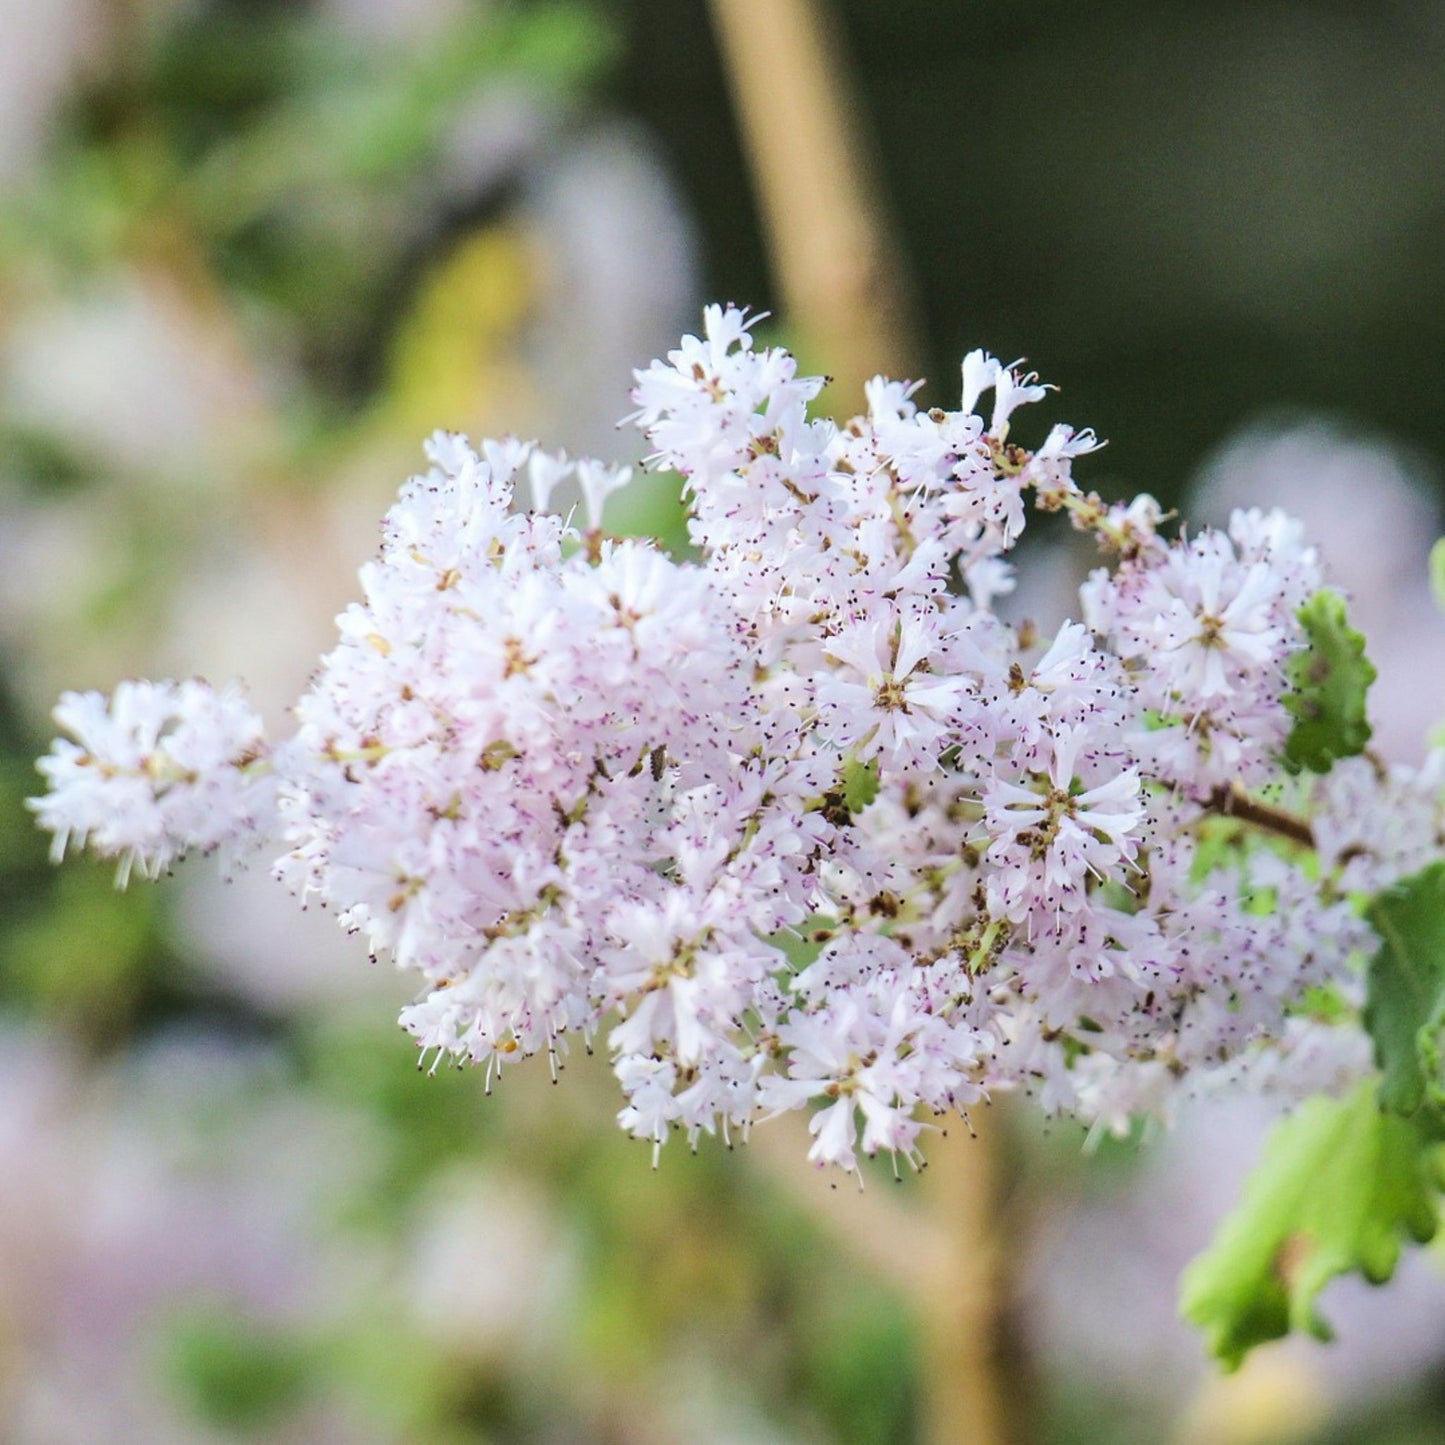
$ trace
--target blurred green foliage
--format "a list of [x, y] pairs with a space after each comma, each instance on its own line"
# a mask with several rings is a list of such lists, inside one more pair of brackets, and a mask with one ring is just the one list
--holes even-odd
[[197, 1415], [207, 1423], [231, 1431], [250, 1431], [276, 1423], [304, 1397], [311, 1368], [304, 1351], [282, 1339], [276, 1330], [248, 1321], [225, 1306], [209, 1308], [195, 1302], [168, 1324], [164, 1367], [193, 1403]]
[[47, 168], [0, 208], [0, 269], [39, 272], [70, 286], [121, 260], [181, 264], [183, 281], [200, 258], [241, 307], [263, 306], [273, 343], [292, 345], [306, 362], [322, 408], [356, 400], [348, 379], [372, 374], [364, 354], [394, 319], [425, 252], [452, 223], [446, 200], [422, 182], [447, 161], [445, 146], [465, 111], [509, 83], [524, 84], [539, 106], [555, 109], [575, 102], [615, 55], [612, 30], [584, 3], [479, 6], [423, 47], [381, 47], [344, 39], [309, 7], [240, 8], [213, 0], [181, 9], [168, 25], [127, 34], [117, 62], [80, 95]]

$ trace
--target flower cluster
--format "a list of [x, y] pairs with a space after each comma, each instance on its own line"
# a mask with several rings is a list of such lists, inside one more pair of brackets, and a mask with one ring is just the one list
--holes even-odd
[[[1073, 462], [1099, 445], [1092, 433], [1057, 424], [1032, 451], [1012, 441], [1013, 415], [1047, 388], [979, 351], [965, 359], [959, 410], [919, 410], [911, 386], [875, 379], [865, 415], [839, 426], [808, 414], [822, 381], [800, 376], [786, 351], [755, 347], [742, 312], [709, 308], [704, 333], [637, 375], [634, 399], [653, 463], [686, 479], [695, 562], [602, 532], [603, 502], [627, 475], [516, 443], [433, 438], [430, 470], [404, 487], [334, 648], [298, 705], [296, 735], [271, 746], [238, 696], [191, 684], [126, 684], [110, 699], [68, 696], [56, 718], [75, 737], [42, 763], [52, 791], [34, 803], [44, 826], [155, 873], [186, 849], [272, 837], [278, 877], [423, 981], [401, 1020], [433, 1065], [446, 1056], [494, 1067], [604, 1032], [625, 1100], [620, 1124], [658, 1147], [671, 1132], [731, 1134], [787, 1109], [813, 1107], [811, 1159], [848, 1168], [881, 1148], [916, 1162], [924, 1120], [1020, 1085], [1051, 1109], [1117, 1128], [1139, 1111], [1163, 1112], [1182, 1085], [1248, 1072], [1297, 1088], [1350, 1075], [1369, 1062], [1352, 1014], [1368, 931], [1349, 895], [1364, 874], [1375, 887], [1407, 869], [1440, 828], [1435, 776], [1382, 776], [1366, 762], [1310, 785], [1283, 774], [1285, 661], [1305, 644], [1297, 611], [1322, 584], [1318, 559], [1281, 514], [1236, 513], [1227, 532], [1168, 539], [1152, 498], [1110, 508], [1072, 480]], [[1080, 615], [1045, 644], [995, 614], [1030, 502], [1095, 535], [1109, 560], [1085, 584]], [[569, 476], [585, 499], [578, 524], [546, 509]]]

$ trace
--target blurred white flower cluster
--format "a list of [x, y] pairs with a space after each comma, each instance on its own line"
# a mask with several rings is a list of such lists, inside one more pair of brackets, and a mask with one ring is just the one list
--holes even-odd
[[[1024, 1086], [1048, 1108], [1117, 1128], [1138, 1112], [1164, 1113], [1181, 1086], [1244, 1074], [1294, 1090], [1333, 1085], [1369, 1066], [1353, 959], [1372, 939], [1346, 891], [1379, 887], [1416, 865], [1440, 826], [1436, 768], [1382, 777], [1365, 761], [1311, 784], [1284, 776], [1286, 661], [1306, 644], [1297, 612], [1322, 585], [1317, 557], [1282, 513], [1235, 512], [1227, 530], [1166, 541], [1151, 497], [1111, 507], [1073, 482], [1072, 461], [1098, 446], [1092, 433], [1057, 424], [1034, 451], [1010, 440], [1013, 413], [1048, 389], [979, 351], [965, 359], [960, 409], [919, 411], [906, 384], [875, 380], [867, 414], [840, 426], [808, 415], [823, 380], [799, 376], [788, 352], [755, 347], [742, 312], [710, 307], [704, 333], [637, 375], [635, 417], [661, 465], [686, 478], [695, 562], [602, 531], [603, 504], [628, 473], [519, 444], [434, 437], [430, 471], [406, 484], [340, 635], [297, 708], [297, 734], [272, 746], [237, 695], [196, 684], [125, 684], [111, 700], [68, 694], [56, 717], [73, 736], [41, 763], [52, 790], [34, 803], [43, 826], [154, 874], [186, 850], [275, 842], [277, 876], [425, 982], [401, 1018], [425, 1053], [496, 1066], [607, 1031], [629, 1131], [659, 1146], [671, 1131], [730, 1135], [783, 1110], [814, 1106], [812, 1159], [849, 1169], [880, 1148], [916, 1161], [924, 1115], [964, 1109], [996, 1088]], [[995, 616], [1030, 495], [1042, 510], [1063, 511], [1109, 555], [1048, 647]], [[584, 497], [580, 523], [546, 510], [564, 479]]]

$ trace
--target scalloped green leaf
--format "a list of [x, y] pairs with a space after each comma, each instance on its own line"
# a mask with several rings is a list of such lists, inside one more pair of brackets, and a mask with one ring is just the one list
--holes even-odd
[[1429, 561], [1429, 574], [1436, 602], [1445, 611], [1445, 538], [1440, 538], [1434, 544], [1431, 550]]
[[1436, 863], [1379, 894], [1369, 908], [1368, 917], [1382, 941], [1368, 968], [1365, 1023], [1373, 1039], [1382, 1077], [1380, 1101], [1394, 1112], [1410, 1117], [1427, 1105], [1437, 1116], [1445, 1107], [1445, 1067], [1442, 1063], [1442, 1042], [1445, 1038], [1445, 863]]
[[1284, 748], [1285, 764], [1293, 771], [1327, 772], [1337, 760], [1361, 753], [1368, 743], [1372, 732], [1366, 716], [1366, 694], [1377, 673], [1365, 654], [1365, 638], [1348, 624], [1344, 599], [1336, 592], [1326, 589], [1315, 593], [1296, 614], [1307, 635], [1307, 646], [1289, 659], [1286, 669], [1290, 687], [1283, 700], [1295, 721]]
[[1365, 1082], [1347, 1099], [1312, 1098], [1274, 1127], [1238, 1208], [1226, 1219], [1209, 1248], [1190, 1264], [1182, 1280], [1181, 1313], [1205, 1333], [1210, 1350], [1229, 1369], [1237, 1368], [1251, 1348], [1299, 1329], [1326, 1340], [1331, 1332], [1315, 1305], [1322, 1289], [1333, 1278], [1353, 1271], [1378, 1284], [1393, 1274], [1404, 1236], [1423, 1243], [1432, 1237], [1439, 1220], [1439, 1149], [1415, 1123], [1380, 1109], [1373, 1082]]

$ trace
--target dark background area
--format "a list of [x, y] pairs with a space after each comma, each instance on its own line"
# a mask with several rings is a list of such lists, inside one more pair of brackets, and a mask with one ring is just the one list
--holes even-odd
[[[1182, 477], [1231, 430], [1263, 411], [1319, 409], [1445, 458], [1445, 415], [1438, 401], [1438, 373], [1445, 347], [1445, 14], [1429, 4], [1228, 3], [1039, 3], [842, 0], [836, 8], [858, 96], [867, 109], [927, 338], [926, 372], [946, 402], [963, 352], [976, 346], [1027, 359], [1063, 390], [1062, 413], [1112, 440], [1105, 465], [1121, 490], [1151, 490], [1173, 502]], [[701, 229], [706, 294], [770, 308], [775, 297], [705, 6], [641, 0], [613, 9], [627, 39], [612, 94], [658, 135]]]

